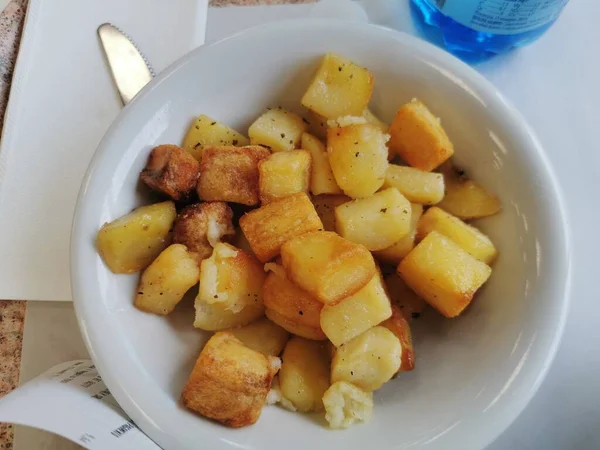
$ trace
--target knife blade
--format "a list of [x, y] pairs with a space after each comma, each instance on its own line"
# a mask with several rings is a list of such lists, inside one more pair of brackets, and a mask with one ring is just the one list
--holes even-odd
[[109, 23], [104, 23], [98, 27], [97, 32], [109, 65], [112, 76], [122, 100], [125, 105], [130, 102], [133, 98], [154, 76], [154, 72], [148, 61], [129, 36], [120, 29], [114, 25]]

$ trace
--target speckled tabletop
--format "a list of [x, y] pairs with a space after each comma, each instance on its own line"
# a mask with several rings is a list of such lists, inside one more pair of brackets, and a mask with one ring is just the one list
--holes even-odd
[[[21, 355], [26, 305], [25, 301], [0, 301], [0, 397], [11, 391], [18, 385], [21, 362]], [[12, 76], [15, 63], [17, 58], [21, 35], [27, 7], [27, 0], [13, 0], [0, 15], [0, 131], [2, 127], [4, 115], [9, 96]], [[308, 3], [315, 0], [211, 0], [211, 6], [228, 6], [293, 3]], [[12, 426], [5, 424], [0, 424], [0, 450], [13, 448], [13, 431]]]

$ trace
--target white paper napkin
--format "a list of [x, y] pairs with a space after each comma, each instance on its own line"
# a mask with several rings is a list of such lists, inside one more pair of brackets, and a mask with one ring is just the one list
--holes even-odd
[[101, 138], [122, 107], [119, 97], [113, 85], [96, 33], [97, 26], [105, 22], [113, 22], [132, 36], [151, 62], [156, 71], [160, 71], [181, 56], [204, 42], [208, 0], [104, 0], [95, 2], [75, 0], [30, 0], [0, 146], [0, 299], [37, 300], [70, 300], [69, 271], [69, 237], [75, 202], [81, 181], [93, 153]]

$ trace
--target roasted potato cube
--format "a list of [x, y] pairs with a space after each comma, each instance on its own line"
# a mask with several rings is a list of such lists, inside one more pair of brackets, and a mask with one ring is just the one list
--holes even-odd
[[391, 316], [392, 312], [389, 298], [386, 292], [381, 275], [377, 273], [366, 286], [353, 295], [343, 300], [336, 305], [323, 307], [320, 316], [321, 327], [328, 339], [337, 347], [341, 346], [370, 328], [377, 325]]
[[140, 278], [134, 303], [137, 308], [143, 311], [163, 315], [169, 314], [182, 299], [187, 291], [198, 282], [200, 270], [194, 257], [189, 253], [184, 245], [178, 244], [172, 244], [163, 251], [145, 270]]
[[410, 228], [408, 234], [392, 245], [382, 250], [374, 251], [373, 254], [378, 261], [396, 266], [414, 247], [416, 234], [417, 225], [423, 211], [423, 206], [419, 204], [411, 204]]
[[197, 297], [195, 301], [195, 318], [193, 327], [208, 331], [215, 331], [244, 326], [264, 316], [265, 310], [262, 302], [248, 303], [241, 311], [236, 313], [227, 308], [227, 303], [216, 303], [210, 304], [201, 300]]
[[279, 358], [268, 356], [246, 347], [229, 332], [219, 332], [210, 338], [201, 352], [182, 394], [182, 399], [184, 406], [206, 417], [222, 423], [227, 426], [237, 428], [253, 424], [258, 420], [270, 389], [273, 378], [280, 368], [281, 362]]
[[410, 232], [411, 206], [409, 201], [395, 188], [390, 188], [376, 193], [370, 197], [355, 200], [343, 204], [335, 208], [336, 231], [343, 237], [353, 242], [363, 245], [370, 250], [382, 250], [396, 243]]
[[190, 253], [192, 253], [199, 262], [211, 255], [215, 245], [222, 240], [224, 236], [231, 236], [235, 234], [235, 230], [232, 224], [233, 213], [230, 207], [224, 202], [209, 202], [191, 205], [183, 209], [178, 216], [173, 227], [174, 243], [184, 244]]
[[425, 301], [421, 298], [411, 289], [405, 283], [398, 274], [392, 274], [385, 277], [384, 282], [387, 288], [387, 291], [392, 301], [392, 305], [397, 305], [409, 320], [419, 318], [428, 305]]
[[303, 133], [301, 142], [302, 148], [310, 152], [312, 159], [310, 182], [310, 192], [315, 195], [324, 194], [341, 194], [342, 192], [336, 182], [329, 162], [329, 158], [324, 145], [319, 139], [307, 133]]
[[302, 133], [306, 131], [307, 125], [301, 117], [296, 114], [279, 107], [275, 109], [270, 109], [258, 118], [249, 128], [248, 132], [252, 145], [261, 145], [269, 148], [274, 152], [278, 152], [292, 150], [299, 147]]
[[392, 316], [380, 325], [390, 330], [399, 340], [402, 348], [401, 357], [401, 364], [398, 372], [412, 371], [415, 366], [415, 357], [414, 348], [412, 342], [412, 338], [409, 321], [400, 307], [392, 303]]
[[279, 382], [282, 395], [290, 401], [299, 412], [318, 412], [324, 410], [322, 398], [329, 386], [330, 368], [329, 359], [324, 347], [321, 343], [294, 336], [287, 344], [282, 356], [283, 361], [279, 375]]
[[443, 199], [445, 191], [444, 179], [443, 175], [439, 173], [427, 172], [414, 168], [390, 164], [387, 170], [385, 181], [382, 187], [387, 188], [393, 187], [399, 190], [410, 202], [425, 205], [432, 205], [438, 203]]
[[308, 193], [310, 183], [311, 169], [311, 154], [305, 150], [294, 150], [290, 151], [282, 152], [272, 154], [267, 158], [259, 162], [259, 195], [262, 204], [297, 193], [302, 192]]
[[327, 149], [331, 168], [337, 183], [345, 194], [353, 198], [367, 197], [373, 194], [383, 185], [388, 164], [388, 150], [386, 144], [389, 136], [385, 134], [375, 125], [366, 123], [328, 129]]
[[437, 207], [432, 207], [424, 214], [419, 222], [417, 230], [417, 240], [421, 240], [432, 231], [436, 231], [450, 238], [470, 254], [481, 261], [489, 265], [493, 262], [497, 255], [497, 251], [491, 240], [483, 233], [476, 228], [465, 223], [458, 218]]
[[221, 303], [234, 313], [238, 313], [250, 304], [263, 304], [262, 287], [266, 276], [262, 265], [252, 256], [243, 251], [225, 243], [217, 243], [210, 258], [203, 260], [200, 267], [200, 287], [198, 295], [198, 299], [203, 302], [209, 304]]
[[262, 353], [267, 355], [278, 356], [284, 348], [289, 337], [289, 333], [283, 328], [266, 318], [262, 318], [243, 327], [230, 329], [229, 331], [248, 348]]
[[308, 110], [307, 117], [308, 115], [308, 128], [311, 134], [323, 140], [325, 140], [327, 137], [328, 124], [327, 123], [328, 119], [322, 116], [311, 110]]
[[352, 200], [352, 199], [344, 195], [319, 195], [317, 196], [313, 196], [312, 200], [316, 210], [323, 224], [324, 230], [329, 231], [336, 231], [335, 220], [335, 209], [336, 207]]
[[453, 168], [444, 170], [444, 176], [446, 188], [445, 197], [437, 206], [459, 218], [464, 220], [480, 218], [490, 216], [498, 213], [501, 209], [501, 204], [498, 198], [493, 194], [487, 191], [480, 185], [474, 181], [465, 178], [461, 170], [461, 175], [457, 174]]
[[323, 402], [326, 413], [325, 417], [329, 424], [330, 428], [337, 429], [347, 428], [356, 422], [367, 422], [372, 417], [373, 407], [373, 396], [372, 392], [366, 392], [350, 383], [344, 381], [340, 381], [332, 384], [323, 397]]
[[381, 120], [368, 108], [366, 108], [363, 113], [362, 115], [367, 121], [367, 122], [375, 125], [379, 127], [383, 133], [387, 133], [389, 129], [389, 125]]
[[290, 240], [283, 245], [281, 249], [282, 262], [288, 277], [302, 288], [312, 294], [323, 303], [333, 305], [354, 294], [364, 287], [376, 273], [376, 267], [373, 257], [365, 247], [351, 242], [332, 232], [323, 231], [306, 233]]
[[337, 348], [331, 364], [331, 379], [332, 383], [343, 381], [349, 382], [363, 390], [369, 392], [379, 389], [399, 371], [401, 365], [402, 349], [400, 341], [393, 332], [382, 326], [377, 326], [369, 329], [353, 339]]
[[180, 200], [188, 198], [196, 187], [200, 171], [200, 165], [193, 156], [178, 147], [174, 145], [160, 145], [152, 150], [147, 163], [140, 176], [141, 180], [152, 189], [168, 196], [174, 200]]
[[390, 127], [389, 132], [391, 136], [389, 148], [411, 166], [426, 171], [431, 171], [450, 158], [454, 152], [454, 147], [440, 123], [439, 119], [435, 117], [423, 103], [413, 98], [411, 102], [400, 107]]
[[215, 247], [211, 258], [202, 261], [200, 272], [200, 289], [195, 302], [196, 314], [194, 326], [204, 330], [213, 331], [246, 325], [264, 315], [264, 308], [262, 291], [265, 275], [262, 265], [252, 256], [243, 251], [225, 243], [218, 243]]
[[206, 201], [226, 201], [243, 204], [248, 206], [257, 205], [259, 201], [259, 178], [258, 165], [259, 161], [268, 157], [271, 153], [263, 147], [257, 146], [248, 146], [246, 147], [206, 147], [202, 152], [201, 175], [197, 189], [199, 199]]
[[275, 270], [268, 274], [265, 280], [263, 288], [263, 296], [267, 317], [288, 331], [299, 336], [309, 339], [318, 340], [326, 339], [320, 324], [320, 313], [324, 305], [313, 296], [299, 287], [289, 280], [281, 266], [275, 265]]
[[173, 202], [168, 201], [138, 208], [130, 213], [102, 226], [97, 235], [97, 248], [105, 263], [113, 273], [134, 273], [146, 267], [169, 245], [170, 239], [169, 233], [176, 216], [176, 210]]
[[328, 53], [324, 57], [320, 66], [308, 89], [301, 100], [302, 105], [328, 119], [334, 119], [346, 115], [360, 116], [367, 107], [372, 93], [374, 82], [373, 75], [366, 69], [355, 64], [348, 59], [333, 53]]
[[245, 146], [249, 145], [249, 140], [243, 135], [231, 128], [205, 115], [200, 115], [191, 125], [183, 141], [183, 148], [195, 158], [199, 162], [201, 161], [202, 151], [206, 146]]
[[279, 254], [282, 245], [290, 239], [307, 232], [322, 229], [323, 225], [309, 197], [304, 193], [299, 193], [279, 199], [252, 211], [240, 218], [240, 226], [258, 259], [263, 262], [268, 262]]
[[408, 286], [442, 314], [449, 318], [458, 316], [472, 300], [475, 293], [487, 280], [491, 273], [491, 268], [468, 253], [457, 244], [449, 238], [436, 231], [432, 231], [402, 260], [398, 267], [398, 273]]

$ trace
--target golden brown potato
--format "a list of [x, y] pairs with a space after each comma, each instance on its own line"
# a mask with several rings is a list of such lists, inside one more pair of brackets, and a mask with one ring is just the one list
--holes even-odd
[[317, 196], [313, 196], [312, 200], [316, 210], [323, 224], [324, 230], [329, 231], [336, 231], [335, 218], [335, 209], [336, 207], [352, 200], [351, 198], [344, 195], [319, 195]]
[[259, 161], [268, 157], [270, 153], [266, 148], [258, 146], [248, 146], [246, 147], [206, 147], [202, 152], [201, 175], [197, 189], [199, 199], [206, 201], [227, 201], [251, 206], [258, 204], [259, 198], [258, 179], [259, 181], [258, 165]]
[[301, 142], [302, 148], [309, 151], [312, 157], [312, 161], [310, 181], [310, 192], [315, 195], [324, 194], [341, 194], [342, 192], [335, 180], [329, 161], [329, 157], [326, 151], [325, 145], [316, 137], [307, 133], [303, 133]]
[[134, 303], [137, 308], [143, 311], [163, 315], [169, 314], [182, 299], [186, 292], [198, 282], [200, 270], [194, 257], [189, 253], [184, 245], [174, 244], [165, 249], [145, 270], [140, 278]]
[[396, 188], [412, 203], [416, 203], [424, 205], [432, 205], [438, 203], [443, 199], [445, 191], [444, 178], [441, 173], [426, 172], [415, 168], [390, 164], [386, 173], [386, 178], [383, 187], [386, 188], [392, 187]]
[[387, 288], [387, 291], [392, 301], [392, 305], [397, 305], [409, 320], [419, 318], [420, 316], [429, 305], [411, 289], [406, 284], [397, 273], [386, 276], [384, 282]]
[[389, 148], [411, 166], [424, 171], [431, 171], [449, 159], [454, 152], [454, 147], [440, 123], [439, 119], [435, 117], [423, 103], [413, 98], [414, 100], [402, 106], [398, 111], [390, 127], [389, 132], [391, 136]]
[[211, 256], [214, 246], [226, 236], [231, 236], [235, 234], [235, 230], [232, 224], [233, 213], [230, 207], [224, 202], [207, 202], [191, 205], [185, 208], [180, 212], [175, 221], [173, 229], [174, 243], [184, 244], [190, 253], [192, 253], [198, 262]]
[[258, 259], [262, 262], [268, 262], [279, 254], [282, 245], [290, 239], [306, 232], [322, 229], [323, 225], [309, 197], [304, 193], [300, 193], [279, 199], [252, 211], [240, 218], [240, 226]]
[[416, 238], [420, 241], [430, 232], [434, 230], [450, 238], [470, 254], [481, 261], [489, 265], [493, 262], [497, 255], [497, 251], [491, 240], [483, 233], [476, 228], [465, 223], [458, 218], [437, 207], [431, 207], [422, 217], [418, 225]]
[[206, 417], [222, 423], [227, 426], [237, 428], [253, 424], [258, 420], [270, 389], [273, 378], [280, 368], [280, 359], [272, 356], [268, 356], [248, 348], [229, 332], [219, 332], [210, 338], [201, 352], [182, 394], [183, 404], [188, 408]]
[[152, 150], [145, 168], [141, 171], [140, 179], [152, 189], [168, 196], [174, 200], [182, 200], [187, 198], [195, 190], [200, 172], [200, 166], [194, 157], [175, 145], [160, 145]]
[[265, 146], [274, 152], [278, 152], [292, 150], [299, 147], [301, 136], [308, 126], [299, 115], [295, 114], [280, 107], [274, 109], [270, 109], [258, 118], [249, 128], [248, 133], [252, 144]]
[[380, 273], [376, 273], [367, 285], [353, 295], [343, 300], [336, 305], [323, 307], [320, 316], [321, 327], [328, 339], [337, 347], [341, 346], [370, 328], [377, 325], [391, 316], [392, 312], [389, 298], [384, 287], [383, 280]]
[[399, 371], [401, 365], [402, 349], [400, 341], [396, 335], [383, 326], [377, 326], [369, 329], [348, 342], [337, 348], [331, 364], [331, 379], [332, 383], [343, 381], [349, 382], [363, 390], [369, 392], [379, 389]]
[[283, 328], [266, 318], [262, 318], [243, 327], [230, 329], [229, 332], [235, 336], [239, 340], [247, 347], [251, 349], [267, 355], [278, 356], [284, 348], [289, 337], [289, 333]]
[[466, 178], [463, 171], [453, 168], [449, 162], [444, 166], [442, 171], [444, 176], [446, 188], [446, 193], [444, 199], [436, 205], [458, 218], [465, 220], [481, 218], [493, 215], [497, 213], [501, 210], [501, 204], [498, 198], [474, 181]]
[[458, 316], [472, 300], [475, 293], [487, 280], [491, 273], [490, 267], [475, 258], [465, 251], [457, 244], [449, 238], [433, 230], [402, 260], [398, 267], [398, 273], [408, 286], [442, 314], [449, 318]]
[[200, 289], [195, 303], [196, 315], [194, 326], [201, 329], [212, 331], [246, 325], [264, 315], [263, 292], [263, 285], [265, 274], [262, 265], [252, 256], [243, 251], [225, 243], [219, 243], [215, 246], [212, 256], [208, 259], [203, 260], [200, 269]]
[[195, 158], [199, 162], [201, 161], [202, 151], [206, 146], [245, 146], [249, 145], [249, 140], [244, 136], [233, 129], [205, 115], [200, 115], [191, 125], [183, 141], [183, 148]]
[[415, 242], [417, 225], [422, 215], [423, 210], [423, 206], [419, 204], [411, 204], [410, 228], [408, 234], [390, 246], [382, 250], [374, 251], [373, 254], [378, 261], [396, 266], [414, 247]]
[[333, 53], [328, 53], [324, 57], [320, 66], [308, 89], [301, 100], [302, 105], [329, 119], [334, 119], [346, 115], [360, 116], [367, 107], [372, 93], [374, 83], [373, 76], [368, 70], [355, 64], [348, 59]]
[[275, 270], [268, 274], [265, 280], [263, 288], [263, 296], [267, 317], [288, 331], [299, 336], [309, 339], [318, 340], [326, 339], [320, 324], [320, 315], [323, 305], [316, 298], [293, 283], [286, 275], [281, 266], [275, 265]]
[[411, 204], [396, 188], [390, 188], [376, 193], [370, 197], [354, 200], [343, 204], [335, 208], [335, 215], [336, 231], [343, 237], [353, 242], [364, 245], [368, 249], [372, 251], [386, 249], [410, 233], [411, 215]]
[[390, 330], [399, 340], [402, 348], [401, 357], [401, 364], [398, 372], [412, 371], [415, 366], [415, 357], [414, 348], [412, 342], [412, 338], [409, 321], [399, 306], [392, 304], [392, 316], [380, 325]]
[[292, 150], [284, 152], [274, 153], [267, 158], [259, 162], [259, 195], [262, 204], [300, 192], [308, 193], [310, 183], [312, 158], [310, 153], [305, 150]]
[[146, 267], [169, 245], [170, 239], [169, 233], [176, 216], [176, 210], [173, 202], [168, 201], [138, 208], [130, 213], [102, 226], [97, 235], [97, 248], [105, 263], [113, 273], [134, 273]]
[[365, 247], [351, 242], [332, 232], [321, 231], [302, 234], [286, 242], [281, 249], [282, 262], [288, 277], [302, 288], [312, 294], [323, 303], [331, 305], [337, 304], [345, 298], [357, 292], [367, 284], [376, 273], [376, 267], [372, 255]]
[[347, 428], [356, 422], [367, 422], [372, 417], [373, 409], [373, 396], [372, 392], [365, 392], [353, 384], [343, 381], [339, 381], [332, 384], [323, 397], [323, 402], [326, 412], [325, 417], [329, 424], [330, 428], [337, 429]]
[[336, 181], [345, 194], [353, 198], [367, 197], [373, 194], [383, 185], [388, 164], [388, 149], [386, 145], [389, 136], [385, 134], [376, 125], [365, 123], [332, 128], [328, 128], [327, 150], [332, 171]]
[[322, 398], [329, 385], [329, 361], [326, 352], [321, 343], [294, 336], [287, 344], [282, 356], [282, 365], [279, 374], [280, 389], [283, 396], [289, 400], [299, 412], [318, 412], [324, 410]]
[[203, 260], [200, 267], [200, 287], [198, 295], [198, 299], [208, 304], [221, 303], [225, 304], [226, 308], [235, 313], [239, 313], [243, 309], [250, 304], [263, 304], [262, 288], [265, 277], [263, 266], [252, 256], [243, 251], [225, 243], [217, 243], [210, 258]]

